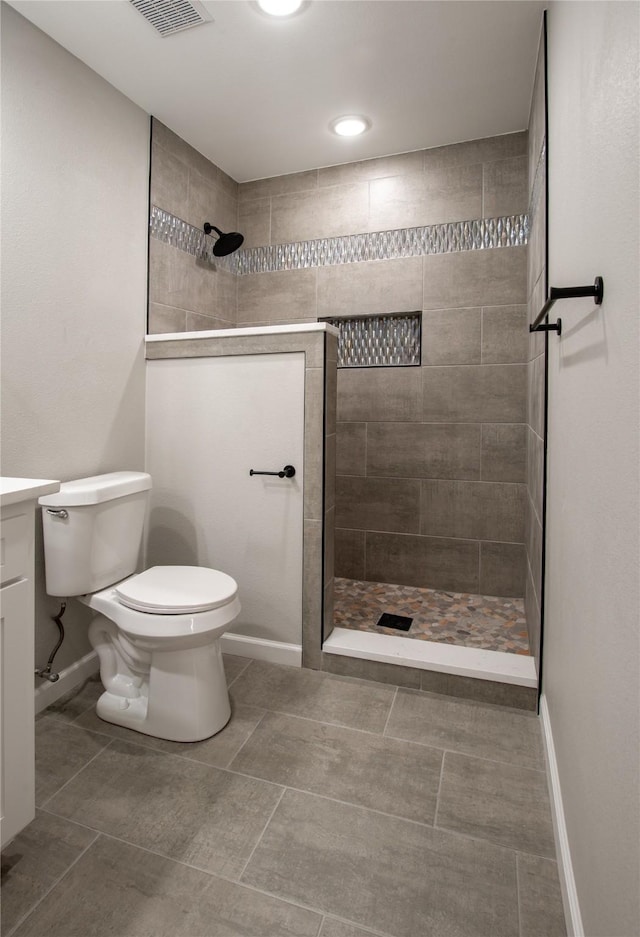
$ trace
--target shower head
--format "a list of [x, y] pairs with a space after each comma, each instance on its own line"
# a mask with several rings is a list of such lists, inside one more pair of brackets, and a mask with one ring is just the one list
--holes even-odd
[[234, 252], [242, 245], [244, 238], [242, 234], [235, 232], [224, 233], [217, 227], [207, 222], [204, 225], [205, 234], [210, 235], [213, 230], [218, 234], [218, 238], [215, 242], [213, 248], [213, 254], [218, 257], [225, 256]]

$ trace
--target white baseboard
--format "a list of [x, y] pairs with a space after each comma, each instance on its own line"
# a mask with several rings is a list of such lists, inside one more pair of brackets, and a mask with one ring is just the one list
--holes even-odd
[[560, 781], [547, 701], [543, 693], [540, 699], [540, 714], [543, 731], [543, 739], [546, 755], [547, 775], [551, 799], [551, 806], [560, 881], [568, 937], [584, 937], [584, 932], [572, 863], [564, 812]]
[[96, 652], [92, 651], [60, 672], [59, 680], [53, 683], [43, 681], [35, 690], [35, 713], [37, 714], [55, 702], [61, 697], [99, 671], [99, 664]]
[[281, 664], [302, 667], [302, 649], [301, 645], [279, 642], [227, 632], [221, 637], [221, 646], [223, 653]]
[[[297, 667], [302, 667], [302, 647], [298, 645], [235, 634], [225, 633], [220, 641], [223, 653]], [[60, 672], [59, 680], [53, 683], [43, 681], [35, 690], [35, 714], [39, 713], [91, 676], [99, 671], [99, 662], [96, 652], [92, 651]]]

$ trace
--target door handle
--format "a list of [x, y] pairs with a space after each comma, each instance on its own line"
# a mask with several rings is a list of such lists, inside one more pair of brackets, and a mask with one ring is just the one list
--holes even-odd
[[250, 469], [249, 474], [250, 476], [259, 475], [263, 475], [276, 476], [282, 478], [291, 478], [295, 476], [296, 470], [294, 466], [290, 465], [286, 465], [282, 471], [262, 471]]

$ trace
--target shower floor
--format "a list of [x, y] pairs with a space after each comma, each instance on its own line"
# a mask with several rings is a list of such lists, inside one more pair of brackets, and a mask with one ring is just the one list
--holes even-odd
[[[451, 592], [391, 584], [336, 578], [334, 582], [334, 624], [338, 627], [368, 632], [498, 651], [523, 655], [530, 655], [524, 610], [524, 600], [517, 598], [508, 598]], [[414, 619], [408, 632], [376, 625], [380, 616], [385, 612]]]

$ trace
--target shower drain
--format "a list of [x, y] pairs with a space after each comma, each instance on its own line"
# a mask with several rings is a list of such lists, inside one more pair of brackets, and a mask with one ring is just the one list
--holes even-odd
[[383, 613], [375, 626], [380, 627], [391, 628], [403, 631], [407, 631], [410, 629], [413, 619], [411, 618], [387, 613]]

